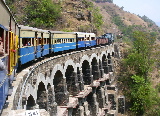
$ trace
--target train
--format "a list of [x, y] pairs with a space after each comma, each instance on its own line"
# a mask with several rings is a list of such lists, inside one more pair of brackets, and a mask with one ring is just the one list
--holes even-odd
[[38, 29], [38, 28], [21, 25], [18, 25], [18, 24], [7, 6], [3, 0], [1, 0], [0, 3], [0, 11], [3, 12], [3, 16], [0, 17], [0, 113], [2, 111], [8, 96], [11, 95], [12, 83], [13, 80], [15, 80], [15, 76], [18, 68], [30, 62], [35, 60], [46, 56], [47, 55], [54, 55], [54, 54], [66, 51], [77, 50], [84, 49], [96, 46], [104, 45], [108, 44], [109, 45], [113, 43], [114, 42], [114, 38], [112, 33], [107, 33], [97, 38], [95, 33], [79, 32], [69, 32], [57, 31]]

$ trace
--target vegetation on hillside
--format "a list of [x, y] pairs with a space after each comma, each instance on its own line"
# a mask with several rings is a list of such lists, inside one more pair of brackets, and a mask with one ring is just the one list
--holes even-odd
[[[150, 78], [150, 72], [153, 68], [153, 66], [155, 61], [156, 60], [152, 58], [152, 54], [153, 46], [155, 41], [155, 37], [148, 33], [139, 31], [135, 31], [132, 35], [133, 39], [133, 45], [131, 49], [129, 50], [128, 55], [122, 62], [122, 66], [121, 69], [123, 73], [121, 73], [121, 77], [119, 78], [120, 86], [122, 86], [125, 97], [126, 96], [130, 113], [130, 114], [139, 116], [142, 115], [150, 116], [151, 115], [160, 115], [160, 99], [158, 96], [158, 91], [152, 87], [152, 84]], [[125, 73], [124, 71], [125, 69]]]
[[[11, 10], [15, 16], [15, 17], [20, 25], [21, 24], [35, 27], [40, 28], [53, 28], [55, 26], [56, 22], [61, 16], [61, 8], [60, 4], [54, 4], [53, 5], [52, 0], [30, 0], [24, 5], [24, 4], [20, 4], [21, 2], [20, 3], [19, 1], [19, 5], [14, 5], [18, 3], [18, 1], [15, 0], [14, 2], [12, 1], [6, 0], [6, 3], [10, 6]], [[21, 15], [15, 15], [19, 12], [21, 12]], [[26, 7], [22, 7], [22, 5], [23, 5]]]
[[51, 0], [30, 0], [29, 4], [26, 6], [25, 10], [26, 16], [25, 20], [26, 24], [30, 24], [31, 26], [38, 27], [45, 27], [47, 28], [54, 27], [55, 24], [57, 19], [60, 18], [61, 14], [59, 13], [61, 13], [61, 9], [59, 4], [53, 4]]
[[140, 16], [138, 15], [140, 18], [146, 22], [150, 23], [149, 24], [148, 26], [150, 27], [156, 23], [150, 19], [146, 16], [144, 15], [145, 16]]
[[98, 2], [106, 2], [113, 3], [113, 0], [93, 0], [91, 1]]
[[102, 17], [103, 18], [101, 13], [100, 15], [100, 11], [99, 8], [94, 6], [93, 3], [86, 0], [83, 0], [82, 3], [86, 5], [86, 7], [89, 11], [90, 13], [91, 11], [92, 17], [90, 20], [90, 22], [94, 25], [95, 29], [98, 29], [98, 31], [101, 27], [103, 23]]

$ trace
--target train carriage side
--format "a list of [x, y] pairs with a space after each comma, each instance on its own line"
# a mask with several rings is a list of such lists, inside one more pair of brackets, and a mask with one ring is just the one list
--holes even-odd
[[90, 34], [89, 33], [85, 33], [85, 47], [90, 47], [91, 45], [91, 41]]
[[42, 55], [43, 39], [43, 33], [42, 35], [43, 31], [42, 29], [35, 29], [36, 33], [35, 34], [36, 38], [35, 36], [35, 41], [36, 45], [35, 46], [35, 50], [36, 58], [40, 58]]
[[[56, 37], [55, 39], [55, 33], [62, 33], [62, 31], [49, 31], [50, 35], [50, 46], [49, 50], [50, 48], [50, 53], [58, 52], [59, 51], [61, 47], [56, 48], [55, 44], [60, 44], [60, 39], [59, 41]], [[58, 41], [57, 42], [57, 40], [58, 40]], [[58, 49], [59, 49], [59, 50], [58, 51]]]
[[17, 37], [18, 32], [18, 28], [17, 24], [15, 20], [10, 12], [9, 8], [8, 8], [3, 0], [1, 0], [0, 3], [0, 10], [3, 14], [4, 15], [0, 17], [0, 114], [2, 110], [4, 105], [9, 91], [8, 92], [11, 81], [14, 79], [15, 70], [16, 72], [17, 58], [18, 52], [14, 52], [18, 49], [18, 35]]
[[93, 33], [89, 33], [90, 37], [90, 42], [91, 40], [90, 44], [91, 42], [91, 46], [95, 46], [96, 44], [96, 35]]
[[19, 33], [20, 31], [19, 36], [19, 65], [22, 65], [26, 63], [35, 59], [35, 54], [34, 50], [35, 52], [35, 46], [34, 48], [35, 44], [35, 40], [34, 42], [35, 38], [35, 30], [34, 32], [32, 27], [22, 26], [20, 26], [19, 29]]
[[78, 44], [77, 43], [78, 48], [85, 48], [85, 33], [79, 32], [75, 33], [77, 34], [77, 38]]
[[42, 56], [44, 56], [48, 54], [49, 54], [49, 48], [50, 38], [49, 31], [47, 30], [43, 30], [42, 37], [42, 43], [41, 48]]
[[63, 47], [64, 45], [64, 50], [71, 50], [76, 49], [76, 34], [71, 32], [65, 32], [60, 36], [63, 36], [63, 45], [64, 43]]
[[60, 52], [69, 50], [76, 49], [76, 34], [71, 32], [57, 32], [53, 31], [51, 32], [52, 34], [52, 46], [53, 52]]

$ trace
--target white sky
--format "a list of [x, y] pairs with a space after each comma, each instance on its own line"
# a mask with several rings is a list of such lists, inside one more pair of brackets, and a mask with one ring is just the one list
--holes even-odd
[[160, 22], [160, 0], [113, 0], [113, 3], [116, 4], [120, 7], [122, 7], [123, 6], [125, 11], [129, 11], [131, 13], [135, 13], [136, 15], [140, 14], [138, 15], [142, 16], [146, 15], [147, 17], [155, 22]]

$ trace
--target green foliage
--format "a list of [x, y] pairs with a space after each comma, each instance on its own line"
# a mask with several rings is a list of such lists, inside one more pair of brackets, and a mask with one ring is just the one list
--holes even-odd
[[114, 24], [115, 23], [119, 28], [123, 28], [124, 24], [120, 16], [113, 16], [112, 20]]
[[135, 75], [131, 77], [131, 78], [133, 82], [133, 84], [131, 84], [131, 97], [132, 103], [133, 103], [131, 108], [129, 109], [132, 111], [137, 115], [143, 114], [147, 108], [148, 109], [151, 106], [152, 102], [150, 99], [151, 97], [151, 86], [147, 83], [145, 83], [145, 79], [142, 77]]
[[60, 14], [61, 10], [60, 9], [60, 5], [56, 4], [53, 4], [51, 0], [30, 0], [29, 4], [27, 6], [25, 12], [26, 10], [27, 20], [25, 20], [27, 24], [30, 24], [30, 26], [39, 27], [51, 27], [51, 29], [54, 25], [57, 19], [61, 16]]
[[82, 0], [82, 2], [86, 7], [87, 8], [93, 8], [94, 6], [92, 2], [86, 0]]
[[103, 18], [101, 13], [100, 15], [100, 11], [99, 8], [95, 7], [92, 2], [86, 1], [88, 0], [83, 0], [82, 3], [85, 4], [86, 8], [88, 8], [88, 9], [92, 14], [93, 17], [91, 18], [93, 18], [91, 22], [92, 23], [94, 23], [92, 24], [96, 27], [95, 28], [99, 30], [103, 23]]
[[159, 93], [160, 91], [160, 82], [156, 87], [156, 88], [158, 91]]
[[[11, 1], [7, 0], [6, 2], [9, 6], [14, 15], [15, 14], [18, 12], [21, 12], [20, 15], [15, 15], [16, 18], [19, 24], [27, 25], [40, 28], [53, 28], [53, 27], [58, 19], [59, 18], [61, 17], [61, 9], [60, 4], [55, 4], [51, 1], [53, 0], [29, 0], [26, 2], [20, 2], [20, 4], [19, 5], [19, 1], [15, 0], [16, 1]], [[28, 3], [25, 6], [27, 7], [21, 7], [24, 3]], [[21, 10], [17, 9], [20, 8], [21, 8]], [[13, 5], [16, 4], [18, 5]]]
[[103, 23], [103, 19], [101, 18], [103, 18], [101, 14], [99, 13], [99, 9], [97, 8], [96, 7], [93, 11], [93, 22], [96, 28], [99, 29], [101, 28], [99, 27], [101, 27]]
[[133, 34], [133, 46], [132, 51], [125, 61], [126, 61], [126, 64], [130, 66], [130, 68], [134, 70], [136, 73], [136, 75], [144, 76], [147, 82], [148, 78], [146, 77], [148, 73], [151, 69], [151, 67], [153, 63], [153, 61], [150, 56], [151, 56], [151, 52], [152, 46], [154, 39], [155, 38], [150, 38], [152, 37], [148, 34], [143, 32], [135, 31]]
[[123, 60], [123, 65], [125, 68], [125, 72], [122, 77], [124, 78], [119, 79], [123, 84], [124, 89], [125, 91], [125, 95], [130, 103], [130, 109], [134, 115], [140, 116], [138, 115], [144, 115], [147, 111], [149, 115], [153, 110], [147, 110], [154, 106], [159, 107], [157, 100], [158, 98], [156, 92], [152, 87], [150, 83], [149, 71], [151, 70], [154, 63], [153, 61], [154, 61], [151, 57], [152, 50], [154, 41], [155, 41], [155, 37], [151, 35], [148, 33], [138, 31], [134, 31], [132, 35], [133, 39], [133, 47], [129, 50], [130, 54]]
[[140, 15], [139, 17], [146, 22], [148, 22], [152, 25], [156, 23], [150, 19], [146, 16], [145, 15], [141, 17]]

